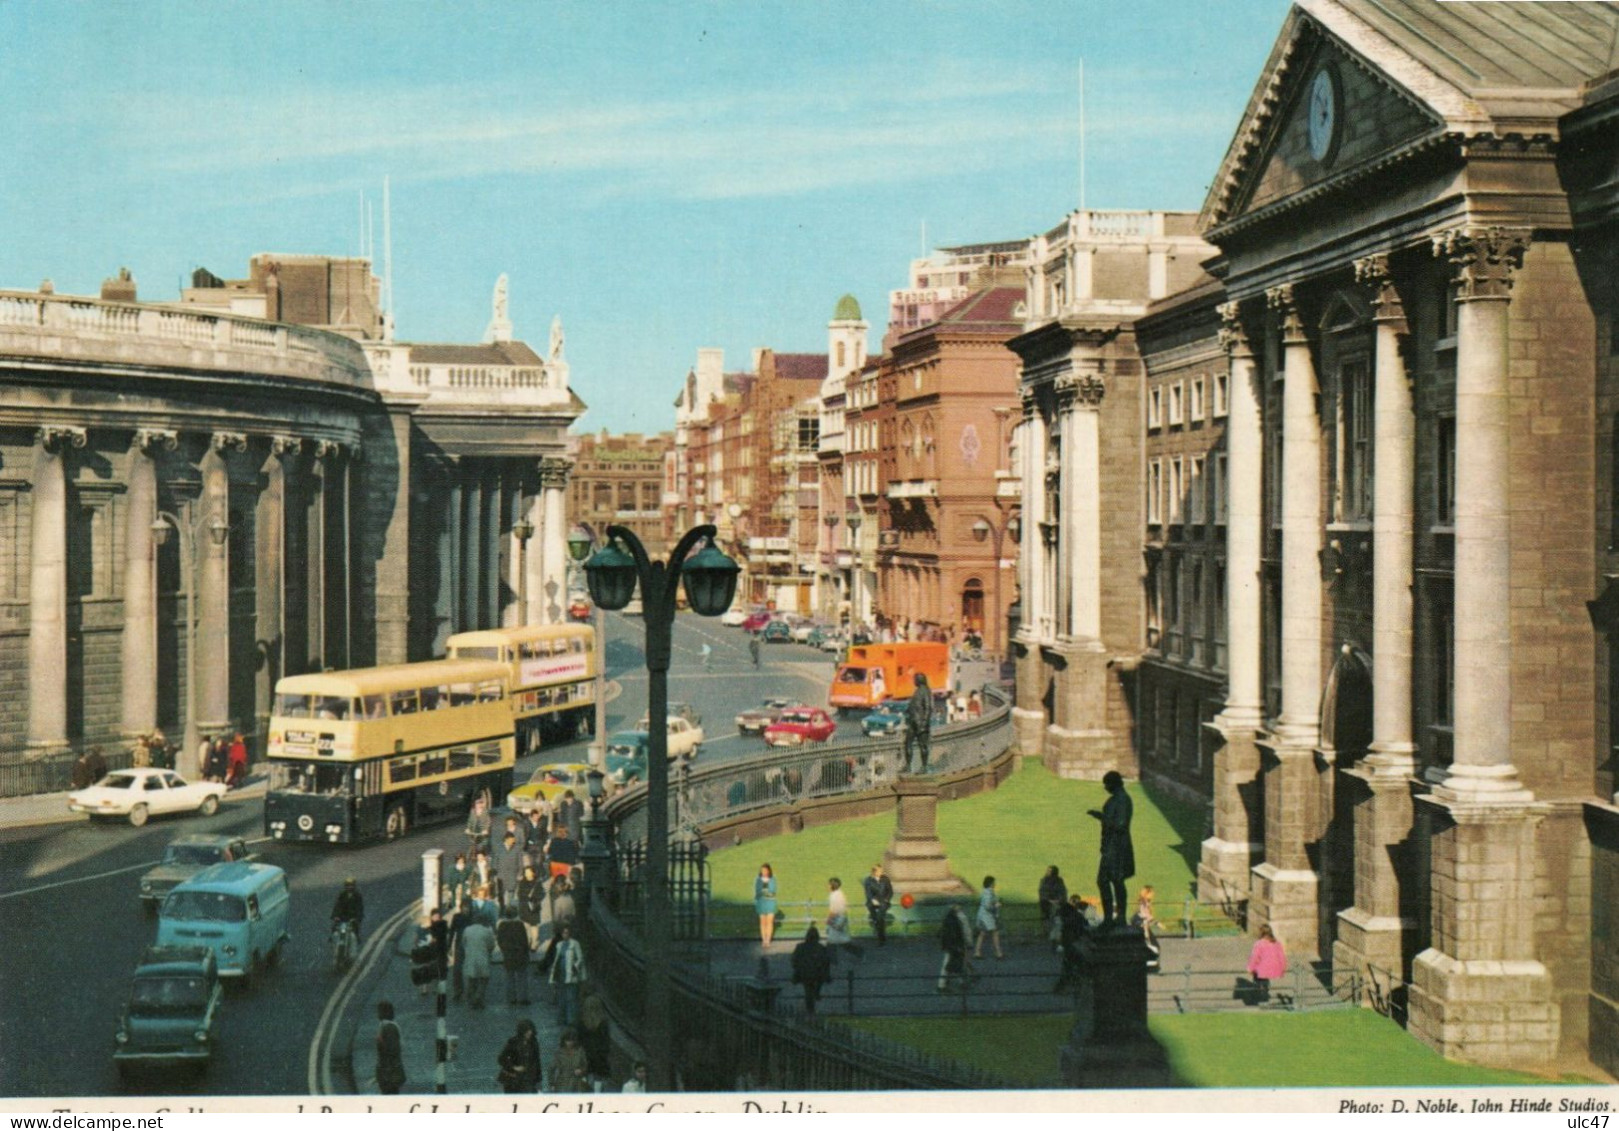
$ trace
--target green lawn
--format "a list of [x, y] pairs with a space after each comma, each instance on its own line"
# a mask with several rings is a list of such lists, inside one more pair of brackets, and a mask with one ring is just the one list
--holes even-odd
[[[1039, 880], [1049, 864], [1057, 864], [1071, 891], [1094, 896], [1099, 827], [1086, 810], [1100, 808], [1106, 796], [1099, 782], [1066, 780], [1050, 774], [1037, 759], [1025, 759], [1020, 770], [996, 789], [939, 806], [938, 830], [954, 871], [977, 889], [985, 874], [994, 875], [1013, 924], [1034, 914]], [[840, 876], [855, 908], [861, 901], [859, 883], [880, 859], [894, 829], [893, 815], [857, 819], [716, 851], [711, 857], [714, 902], [711, 931], [718, 936], [753, 934], [758, 926], [751, 913], [752, 883], [761, 863], [770, 862], [776, 874], [781, 901], [810, 901], [824, 908], [828, 877]], [[1153, 884], [1158, 894], [1158, 918], [1174, 922], [1193, 881], [1204, 821], [1203, 808], [1164, 798], [1133, 782], [1126, 787], [1135, 805], [1132, 831], [1138, 871], [1130, 886], [1132, 896], [1141, 884]]]
[[[1392, 1022], [1371, 1011], [1343, 1009], [1300, 1013], [1273, 1012], [1151, 1016], [1148, 1026], [1163, 1046], [1180, 1085], [1195, 1087], [1353, 1087], [1425, 1085], [1474, 1086], [1558, 1082], [1523, 1073], [1475, 1067], [1444, 1060]], [[862, 1018], [842, 1022], [928, 1053], [987, 1071], [1011, 1082], [1035, 1087], [1058, 1086], [1058, 1051], [1067, 1040], [1072, 1020], [1063, 1016], [922, 1019]]]

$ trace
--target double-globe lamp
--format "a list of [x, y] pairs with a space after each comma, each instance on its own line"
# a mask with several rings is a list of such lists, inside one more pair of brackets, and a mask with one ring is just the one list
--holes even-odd
[[614, 612], [627, 606], [640, 586], [646, 638], [645, 651], [648, 680], [649, 753], [647, 770], [645, 907], [642, 919], [646, 982], [643, 1042], [648, 1051], [650, 1083], [658, 1091], [672, 1088], [671, 1055], [672, 1038], [669, 953], [671, 917], [667, 882], [669, 854], [667, 680], [672, 654], [672, 628], [677, 605], [677, 588], [684, 582], [689, 607], [699, 615], [714, 617], [729, 609], [735, 594], [740, 566], [712, 544], [717, 532], [713, 525], [701, 525], [685, 533], [665, 562], [652, 562], [636, 535], [626, 527], [609, 526], [606, 543], [584, 565], [591, 597], [600, 608]]

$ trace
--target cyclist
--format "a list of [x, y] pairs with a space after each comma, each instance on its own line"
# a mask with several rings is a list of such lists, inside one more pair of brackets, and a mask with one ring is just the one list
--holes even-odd
[[331, 918], [334, 930], [340, 922], [347, 922], [352, 930], [356, 947], [361, 940], [361, 928], [364, 911], [364, 901], [353, 876], [347, 878], [334, 903]]

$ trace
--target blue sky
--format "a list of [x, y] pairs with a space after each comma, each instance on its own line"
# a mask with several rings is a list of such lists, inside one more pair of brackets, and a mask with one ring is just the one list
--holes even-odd
[[930, 246], [1027, 237], [1078, 206], [1078, 59], [1085, 58], [1089, 207], [1198, 209], [1288, 7], [1282, 0], [995, 3], [277, 3], [273, 4], [0, 1], [0, 101], [7, 109], [0, 132], [0, 288], [31, 288], [49, 276], [60, 292], [88, 293], [126, 264], [148, 300], [170, 300], [195, 266], [237, 278], [257, 251], [358, 254], [360, 193], [372, 198], [380, 255], [382, 178], [391, 177], [393, 269], [399, 337], [416, 341], [478, 341], [496, 277], [507, 273], [516, 333], [543, 349], [552, 314], [562, 316], [576, 390], [593, 406], [581, 427], [652, 431], [672, 426], [671, 403], [700, 346], [724, 346], [729, 368], [745, 368], [751, 347], [820, 352], [836, 298], [854, 292], [879, 339], [890, 289], [903, 285], [925, 223]]

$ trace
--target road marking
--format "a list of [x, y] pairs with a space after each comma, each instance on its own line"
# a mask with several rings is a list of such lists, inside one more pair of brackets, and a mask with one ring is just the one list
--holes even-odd
[[0, 901], [12, 899], [79, 883], [87, 882], [119, 875], [138, 870], [149, 870], [161, 861], [153, 860], [88, 876], [59, 881], [13, 892], [0, 894]]
[[307, 1064], [307, 1079], [310, 1095], [331, 1095], [330, 1053], [327, 1047], [328, 1039], [336, 1036], [337, 1024], [357, 990], [361, 980], [384, 954], [383, 944], [406, 918], [416, 915], [421, 907], [418, 900], [407, 905], [388, 919], [374, 933], [343, 977], [323, 1009], [310, 1045]]

